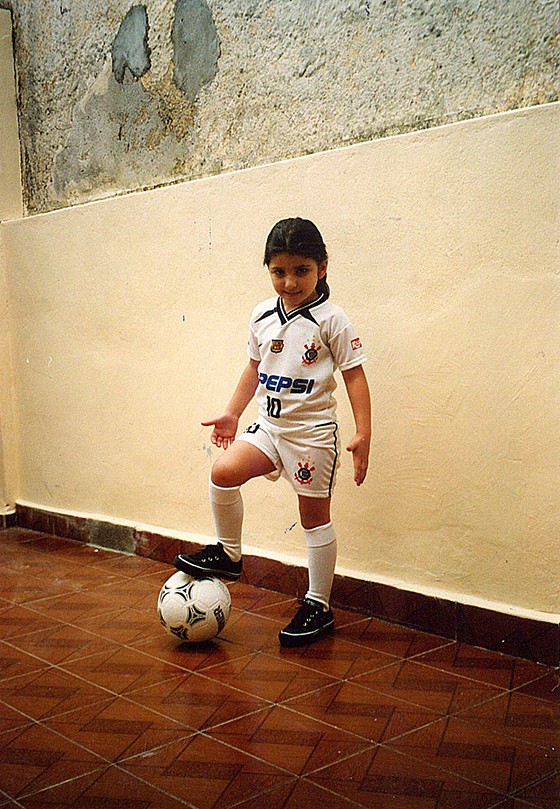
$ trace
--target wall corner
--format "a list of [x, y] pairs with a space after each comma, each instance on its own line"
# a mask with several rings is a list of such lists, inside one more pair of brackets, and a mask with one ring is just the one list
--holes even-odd
[[0, 221], [21, 218], [24, 213], [17, 106], [17, 100], [13, 54], [12, 21], [11, 12], [5, 9], [0, 9], [0, 171]]

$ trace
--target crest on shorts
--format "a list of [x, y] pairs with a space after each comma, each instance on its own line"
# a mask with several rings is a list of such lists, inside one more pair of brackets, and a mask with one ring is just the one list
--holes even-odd
[[270, 348], [271, 352], [277, 354], [282, 352], [284, 347], [284, 339], [273, 339], [271, 342], [271, 346]]
[[294, 475], [296, 482], [302, 485], [309, 485], [313, 480], [313, 476], [312, 474], [315, 470], [315, 468], [310, 460], [298, 462], [298, 467]]
[[304, 345], [305, 351], [302, 357], [303, 364], [308, 366], [311, 365], [317, 361], [319, 356], [319, 351], [321, 350], [322, 346], [313, 339], [309, 343]]

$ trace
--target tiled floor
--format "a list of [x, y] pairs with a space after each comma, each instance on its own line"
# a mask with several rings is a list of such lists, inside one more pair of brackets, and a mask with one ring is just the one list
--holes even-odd
[[558, 809], [560, 805], [560, 678], [552, 669], [337, 610], [337, 633], [304, 650], [282, 650], [276, 634], [293, 612], [294, 600], [238, 582], [231, 585], [233, 612], [221, 637], [198, 648], [181, 645], [161, 629], [154, 608], [160, 587], [173, 571], [159, 562], [95, 549], [77, 543], [15, 528], [0, 532], [0, 806], [135, 809], [175, 807], [277, 809], [348, 809], [355, 807], [410, 809]]

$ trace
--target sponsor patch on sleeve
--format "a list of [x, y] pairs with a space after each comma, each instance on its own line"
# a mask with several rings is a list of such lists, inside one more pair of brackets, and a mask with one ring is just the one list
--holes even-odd
[[351, 345], [353, 350], [357, 350], [362, 348], [362, 344], [361, 340], [358, 337], [351, 340]]

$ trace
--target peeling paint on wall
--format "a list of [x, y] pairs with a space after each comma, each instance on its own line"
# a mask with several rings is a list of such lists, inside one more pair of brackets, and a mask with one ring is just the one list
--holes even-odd
[[[19, 114], [26, 212], [40, 212], [105, 196], [262, 164], [378, 138], [558, 100], [560, 81], [558, 1], [447, 0], [443, 2], [334, 0], [146, 0], [131, 6], [131, 0], [64, 1], [63, 5], [27, 0], [0, 0], [13, 8], [19, 93]], [[109, 82], [105, 67], [114, 55], [113, 71]]]
[[[176, 110], [182, 107], [181, 128], [175, 127], [161, 87], [159, 94], [146, 87], [143, 79], [139, 81], [125, 74], [122, 84], [117, 83], [109, 56], [99, 76], [73, 109], [71, 126], [66, 142], [55, 157], [50, 187], [51, 197], [61, 202], [77, 202], [103, 189], [103, 195], [120, 192], [124, 189], [153, 185], [153, 177], [165, 172], [169, 180], [172, 175], [168, 165], [170, 160], [181, 166], [184, 152], [193, 144], [189, 142], [193, 125], [192, 111], [187, 101], [177, 103]], [[165, 149], [160, 148], [165, 141]]]
[[[76, 202], [95, 194], [95, 189], [103, 188], [103, 196], [133, 188], [154, 186], [154, 176], [164, 176], [168, 183], [185, 171], [185, 156], [192, 152], [194, 132], [193, 103], [202, 88], [216, 76], [220, 48], [217, 33], [210, 11], [202, 0], [178, 0], [173, 7], [158, 8], [159, 14], [168, 13], [168, 34], [174, 45], [175, 58], [163, 45], [161, 37], [156, 38], [156, 52], [149, 46], [151, 10], [146, 6], [133, 6], [121, 22], [111, 50], [99, 74], [73, 108], [71, 129], [67, 133], [66, 141], [56, 154], [49, 186], [50, 198], [59, 205]], [[161, 29], [164, 17], [155, 16]], [[152, 55], [155, 67], [152, 72]]]

